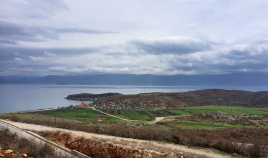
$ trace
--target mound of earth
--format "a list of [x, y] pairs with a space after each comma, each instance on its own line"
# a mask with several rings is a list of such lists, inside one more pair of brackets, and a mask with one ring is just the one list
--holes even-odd
[[154, 157], [161, 158], [174, 158], [177, 156], [173, 153], [161, 153], [156, 151], [148, 150], [143, 150], [135, 149], [125, 146], [117, 144], [115, 144], [111, 142], [105, 142], [97, 141], [86, 139], [82, 137], [79, 137], [73, 134], [65, 132], [48, 132], [46, 137], [50, 140], [69, 148], [80, 152], [92, 157], [96, 157], [117, 158], [122, 158], [126, 157], [127, 154], [129, 156], [127, 157], [140, 158], [156, 158]]

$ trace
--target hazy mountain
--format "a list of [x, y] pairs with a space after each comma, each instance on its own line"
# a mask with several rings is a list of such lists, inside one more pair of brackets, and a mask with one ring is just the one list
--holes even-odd
[[91, 85], [152, 85], [156, 86], [158, 85], [167, 86], [171, 86], [175, 85], [179, 86], [183, 85], [192, 86], [217, 85], [227, 85], [231, 86], [233, 85], [240, 86], [238, 85], [245, 86], [268, 86], [268, 73], [234, 73], [236, 74], [216, 75], [174, 75], [170, 76], [164, 75], [144, 75], [122, 74], [112, 74], [100, 75], [78, 76], [61, 76], [53, 75], [55, 76], [33, 77], [20, 77], [16, 76], [0, 77], [0, 83], [3, 84], [45, 84], [66, 85], [70, 84]]

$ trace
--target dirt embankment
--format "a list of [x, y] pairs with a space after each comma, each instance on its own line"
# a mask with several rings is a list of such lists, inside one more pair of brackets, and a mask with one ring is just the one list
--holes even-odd
[[42, 135], [44, 135], [50, 140], [65, 146], [73, 150], [75, 150], [83, 153], [89, 156], [94, 157], [118, 158], [123, 158], [127, 155], [129, 156], [127, 157], [140, 158], [174, 158], [177, 156], [173, 153], [162, 153], [150, 150], [147, 150], [135, 149], [125, 146], [117, 144], [115, 144], [111, 142], [106, 142], [96, 141], [77, 136], [71, 133], [63, 132], [58, 132], [60, 131], [54, 132], [42, 132]]
[[227, 158], [231, 157], [227, 155], [222, 155], [205, 149], [201, 149], [189, 148], [185, 146], [158, 142], [135, 139], [118, 137], [99, 134], [90, 133], [65, 129], [49, 127], [40, 125], [29, 124], [23, 123], [18, 122], [6, 121], [7, 122], [18, 127], [25, 129], [37, 131], [56, 131], [69, 132], [73, 133], [78, 136], [83, 137], [90, 140], [103, 142], [112, 142], [117, 145], [127, 146], [131, 149], [140, 150], [145, 150], [143, 149], [157, 151], [163, 153], [174, 153], [178, 156], [182, 155], [190, 158], [191, 157], [195, 157], [202, 158], [200, 157], [221, 158]]

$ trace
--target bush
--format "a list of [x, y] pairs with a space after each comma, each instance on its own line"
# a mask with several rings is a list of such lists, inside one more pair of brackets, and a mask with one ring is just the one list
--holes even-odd
[[[218, 129], [214, 130], [192, 129], [185, 129], [169, 130], [165, 129], [159, 130], [152, 129], [145, 126], [142, 128], [137, 128], [123, 124], [113, 124], [108, 126], [99, 124], [86, 124], [66, 122], [57, 122], [45, 121], [26, 119], [19, 119], [20, 122], [30, 123], [49, 126], [87, 132], [117, 136], [123, 137], [127, 137], [137, 139], [151, 140], [171, 142], [184, 145], [214, 148], [229, 153], [237, 153], [246, 156], [256, 157], [257, 156], [267, 155], [267, 148], [262, 148], [268, 145], [268, 129], [260, 128], [243, 128], [239, 129], [231, 128]], [[237, 142], [248, 142], [256, 145], [249, 150], [247, 147], [239, 147]]]

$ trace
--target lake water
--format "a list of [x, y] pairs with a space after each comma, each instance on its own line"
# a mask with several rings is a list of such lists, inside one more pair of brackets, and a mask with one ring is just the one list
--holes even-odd
[[95, 94], [111, 92], [118, 92], [124, 94], [133, 94], [153, 92], [184, 92], [196, 90], [217, 88], [220, 89], [238, 90], [259, 91], [267, 91], [268, 87], [229, 87], [215, 86], [211, 87], [207, 86], [116, 86], [118, 85], [112, 86], [102, 85], [104, 86], [96, 85], [98, 86], [92, 85], [12, 85], [0, 84], [0, 113], [9, 112], [38, 109], [43, 108], [56, 108], [60, 106], [68, 106], [71, 104], [75, 105], [81, 103], [81, 101], [74, 101], [63, 99], [70, 94], [85, 93], [91, 93]]

